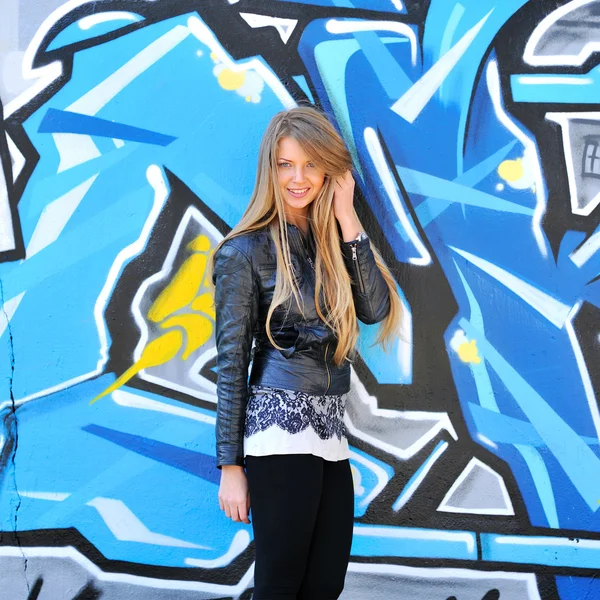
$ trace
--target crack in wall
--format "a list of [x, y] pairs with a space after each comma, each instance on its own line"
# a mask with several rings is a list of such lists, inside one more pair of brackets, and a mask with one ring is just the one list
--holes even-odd
[[28, 560], [22, 548], [18, 532], [18, 515], [22, 502], [18, 489], [16, 471], [16, 456], [19, 440], [18, 427], [18, 423], [16, 411], [16, 404], [13, 390], [13, 386], [15, 367], [15, 362], [14, 343], [10, 319], [4, 307], [5, 304], [3, 283], [0, 278], [0, 308], [6, 320], [6, 331], [8, 335], [9, 343], [10, 365], [9, 388], [9, 392], [11, 403], [11, 409], [13, 418], [14, 442], [11, 459], [13, 470], [13, 481], [15, 493], [17, 497], [17, 504], [15, 508], [14, 519], [14, 535], [24, 560], [24, 576], [28, 591], [30, 591], [30, 586], [27, 574]]

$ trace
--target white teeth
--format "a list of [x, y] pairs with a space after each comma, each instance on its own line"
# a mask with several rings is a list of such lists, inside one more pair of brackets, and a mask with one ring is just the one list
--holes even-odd
[[292, 193], [297, 193], [295, 194], [305, 193], [310, 188], [304, 188], [306, 189], [296, 190], [288, 190]]

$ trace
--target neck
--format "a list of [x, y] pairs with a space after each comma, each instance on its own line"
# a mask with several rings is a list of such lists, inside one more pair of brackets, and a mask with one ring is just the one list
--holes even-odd
[[286, 221], [291, 224], [295, 226], [305, 235], [308, 233], [309, 226], [308, 219], [308, 215], [306, 210], [301, 213], [303, 214], [289, 211], [286, 211]]

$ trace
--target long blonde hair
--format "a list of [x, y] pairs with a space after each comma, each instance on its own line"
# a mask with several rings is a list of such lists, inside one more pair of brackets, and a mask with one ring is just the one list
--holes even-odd
[[[315, 265], [316, 280], [315, 301], [318, 315], [335, 334], [338, 342], [334, 358], [335, 364], [341, 365], [353, 351], [358, 337], [358, 324], [351, 288], [351, 280], [344, 263], [340, 247], [340, 238], [333, 209], [333, 198], [336, 179], [352, 167], [351, 157], [340, 136], [324, 114], [312, 107], [295, 107], [276, 114], [270, 122], [263, 136], [259, 150], [257, 176], [254, 190], [247, 208], [239, 222], [216, 248], [215, 252], [228, 239], [268, 227], [276, 249], [277, 268], [275, 289], [266, 320], [266, 331], [271, 344], [280, 349], [273, 339], [270, 324], [274, 310], [280, 305], [284, 305], [293, 297], [302, 312], [302, 303], [297, 284], [292, 271], [284, 200], [277, 184], [278, 171], [277, 164], [279, 142], [284, 136], [295, 139], [314, 163], [326, 173], [324, 184], [317, 197], [309, 206], [308, 221], [316, 243], [317, 251]], [[377, 264], [388, 286], [390, 294], [390, 312], [380, 327], [377, 342], [385, 345], [399, 334], [402, 308], [394, 279], [377, 250], [371, 245]], [[320, 302], [322, 290], [325, 306]]]

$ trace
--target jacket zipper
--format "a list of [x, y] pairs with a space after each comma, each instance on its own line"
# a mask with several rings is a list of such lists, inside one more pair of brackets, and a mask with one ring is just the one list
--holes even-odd
[[355, 266], [357, 274], [357, 278], [360, 292], [364, 294], [364, 286], [360, 269], [360, 266], [358, 262], [356, 243], [352, 247], [352, 259], [355, 263]]
[[326, 395], [328, 391], [329, 391], [331, 383], [331, 378], [330, 373], [329, 366], [327, 362], [327, 356], [329, 344], [329, 341], [326, 345], [325, 352], [325, 363], [327, 374], [327, 388], [325, 392]]

